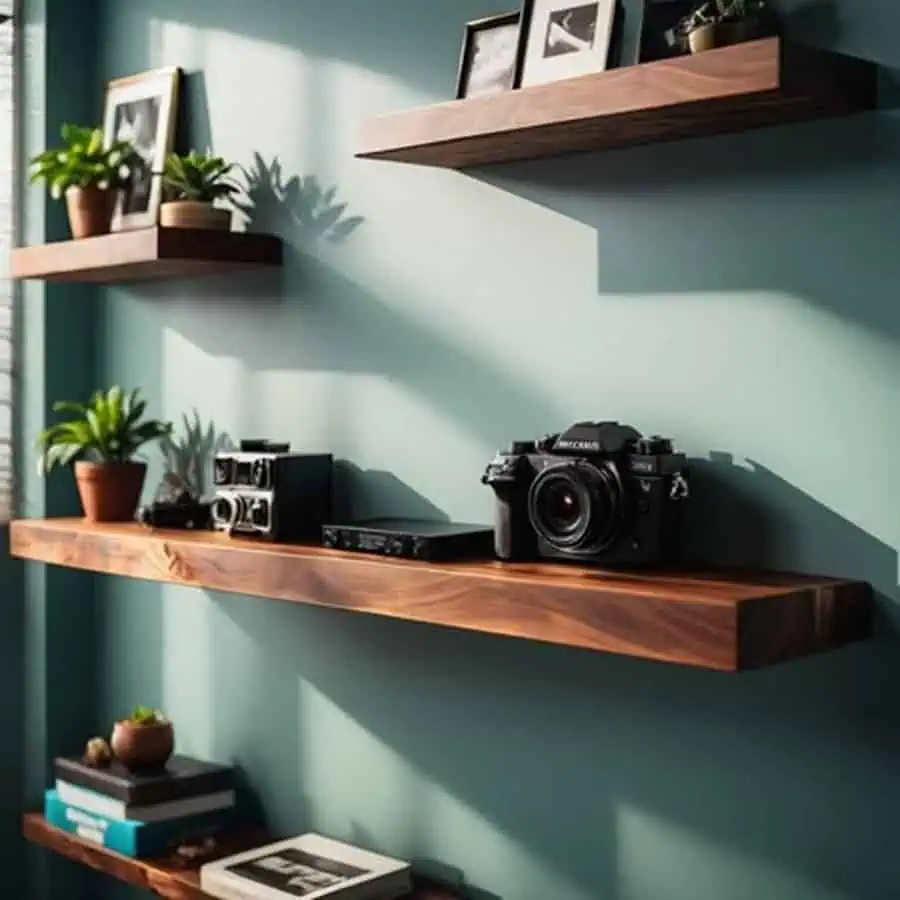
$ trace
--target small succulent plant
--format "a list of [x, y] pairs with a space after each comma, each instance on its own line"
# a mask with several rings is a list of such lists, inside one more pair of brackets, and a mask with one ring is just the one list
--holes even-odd
[[138, 705], [134, 709], [131, 714], [128, 721], [133, 724], [141, 726], [145, 726], [165, 724], [169, 721], [164, 714], [159, 710], [154, 709], [150, 707]]
[[220, 198], [228, 198], [239, 191], [239, 187], [227, 177], [235, 167], [235, 163], [228, 163], [221, 157], [191, 151], [186, 155], [170, 154], [166, 159], [163, 178], [166, 187], [170, 189], [176, 200], [211, 203]]

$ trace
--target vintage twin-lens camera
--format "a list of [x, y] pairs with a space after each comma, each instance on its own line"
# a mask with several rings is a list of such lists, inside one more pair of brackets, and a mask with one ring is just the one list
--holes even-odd
[[610, 566], [656, 566], [673, 562], [678, 553], [681, 511], [688, 492], [686, 456], [674, 452], [671, 440], [659, 437], [644, 438], [636, 429], [613, 422], [582, 422], [559, 434], [528, 442], [514, 442], [507, 452], [500, 452], [488, 466], [481, 480], [495, 490], [495, 551], [503, 560], [563, 559]]
[[212, 506], [212, 522], [214, 530], [257, 536], [274, 540], [319, 540], [322, 526], [331, 519], [332, 493], [332, 456], [328, 454], [290, 454], [290, 445], [254, 440], [241, 441], [239, 450], [217, 453], [214, 464], [215, 499]]

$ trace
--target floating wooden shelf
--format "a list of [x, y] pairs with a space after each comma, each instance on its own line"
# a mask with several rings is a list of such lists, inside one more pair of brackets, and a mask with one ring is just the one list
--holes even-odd
[[363, 125], [356, 156], [456, 168], [724, 133], [777, 124], [849, 114], [874, 108], [877, 100], [877, 67], [873, 63], [769, 38], [690, 56], [622, 68], [508, 92], [443, 103], [373, 119]]
[[107, 283], [139, 281], [181, 277], [190, 278], [245, 269], [281, 266], [283, 250], [280, 238], [264, 234], [173, 228], [149, 228], [78, 240], [72, 240], [13, 249], [11, 261], [11, 278], [66, 282]]
[[[170, 860], [153, 861], [132, 859], [108, 850], [49, 825], [39, 813], [25, 814], [22, 831], [27, 840], [43, 846], [74, 861], [133, 885], [147, 890], [166, 900], [215, 900], [200, 889], [199, 873], [178, 866]], [[421, 885], [407, 900], [458, 900], [457, 895], [437, 886]], [[260, 835], [235, 840], [222, 847], [222, 855], [239, 852], [265, 842]]]
[[152, 531], [138, 524], [91, 524], [79, 519], [15, 520], [11, 526], [11, 551], [14, 556], [79, 569], [343, 609], [438, 625], [727, 671], [754, 668], [812, 654], [870, 636], [873, 594], [867, 584], [828, 578], [759, 572], [624, 574], [557, 564], [504, 564], [492, 560], [438, 564], [383, 558], [306, 546], [261, 543], [210, 532]]

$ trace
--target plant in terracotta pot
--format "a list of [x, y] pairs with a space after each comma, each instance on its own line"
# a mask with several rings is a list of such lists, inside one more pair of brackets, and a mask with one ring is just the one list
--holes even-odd
[[167, 158], [163, 176], [169, 199], [161, 205], [160, 222], [162, 226], [224, 230], [231, 230], [232, 212], [214, 205], [217, 200], [231, 198], [240, 188], [227, 178], [236, 165], [226, 162], [223, 158], [192, 151], [186, 155], [170, 154]]
[[75, 413], [75, 418], [52, 425], [39, 436], [37, 443], [39, 453], [38, 470], [42, 474], [74, 463], [76, 482], [86, 518], [93, 522], [133, 520], [146, 473], [146, 464], [132, 458], [143, 445], [169, 435], [172, 430], [172, 423], [143, 418], [147, 406], [138, 389], [128, 393], [116, 385], [105, 392], [97, 390], [87, 404], [64, 401], [54, 404], [54, 411]]
[[126, 141], [117, 141], [105, 148], [102, 129], [65, 124], [61, 131], [64, 146], [47, 150], [31, 159], [31, 182], [46, 181], [52, 196], [57, 200], [65, 197], [72, 236], [79, 239], [108, 233], [121, 190], [127, 183], [136, 153], [132, 144]]
[[160, 711], [147, 707], [137, 706], [129, 718], [116, 722], [113, 729], [110, 744], [114, 757], [131, 772], [152, 772], [162, 770], [174, 751], [174, 730], [171, 722]]

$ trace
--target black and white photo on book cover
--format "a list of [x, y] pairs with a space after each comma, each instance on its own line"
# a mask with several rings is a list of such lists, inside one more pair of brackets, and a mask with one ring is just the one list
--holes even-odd
[[253, 882], [279, 890], [290, 896], [305, 897], [336, 887], [353, 879], [369, 874], [369, 871], [294, 848], [285, 849], [226, 867], [227, 871]]

